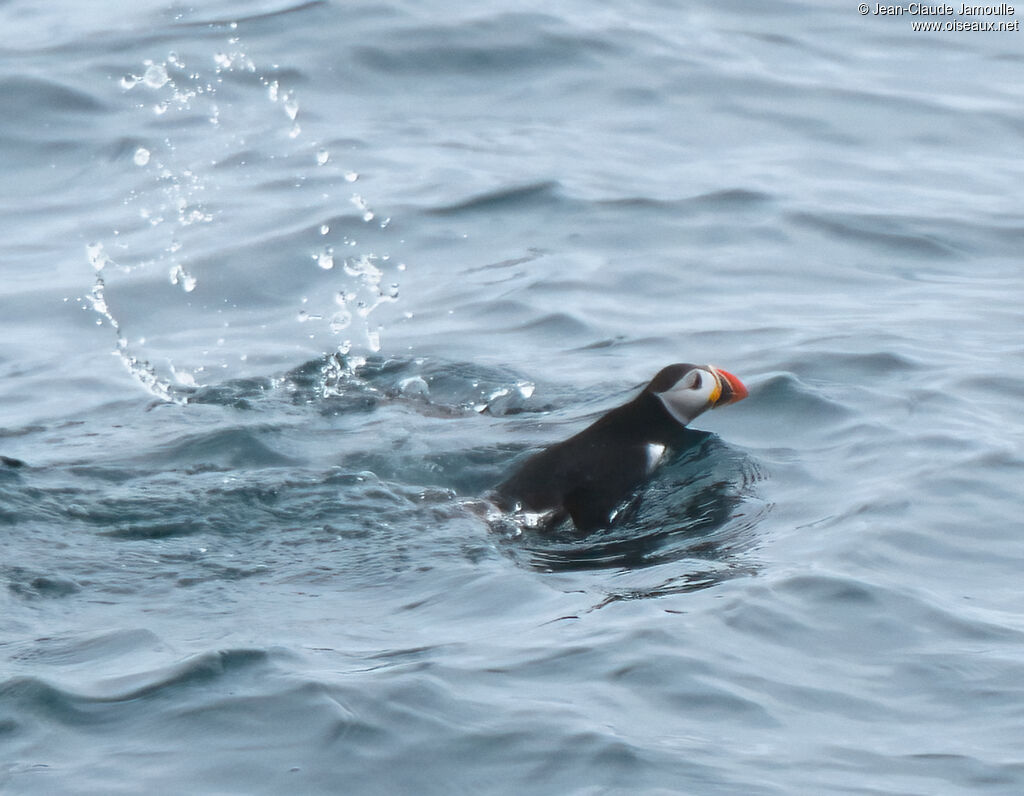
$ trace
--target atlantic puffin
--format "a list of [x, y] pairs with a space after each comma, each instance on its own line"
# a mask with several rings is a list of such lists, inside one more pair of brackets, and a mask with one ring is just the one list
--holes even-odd
[[503, 510], [537, 515], [543, 528], [553, 528], [568, 517], [581, 534], [610, 526], [616, 511], [654, 471], [667, 452], [678, 446], [687, 435], [686, 426], [704, 411], [740, 401], [749, 394], [744, 384], [732, 374], [715, 366], [680, 363], [664, 367], [634, 399], [609, 411], [581, 432], [530, 457], [490, 493], [489, 499]]

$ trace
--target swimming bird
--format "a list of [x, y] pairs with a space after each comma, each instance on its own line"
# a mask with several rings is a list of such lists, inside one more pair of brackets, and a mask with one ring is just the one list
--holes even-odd
[[705, 411], [742, 400], [749, 394], [742, 382], [729, 372], [713, 366], [682, 363], [665, 366], [634, 399], [606, 413], [583, 431], [530, 457], [492, 491], [488, 498], [503, 510], [542, 515], [542, 525], [550, 529], [569, 516], [579, 532], [589, 532], [610, 525], [617, 510], [653, 472], [669, 451], [683, 442], [688, 424]]

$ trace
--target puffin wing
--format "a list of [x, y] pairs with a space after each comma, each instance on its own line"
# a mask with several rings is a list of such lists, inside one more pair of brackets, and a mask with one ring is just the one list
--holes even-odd
[[648, 455], [645, 445], [631, 445], [618, 448], [615, 456], [599, 455], [597, 451], [591, 451], [581, 461], [586, 463], [572, 487], [563, 495], [563, 505], [578, 529], [585, 533], [609, 526], [613, 518], [613, 512], [633, 495], [637, 487], [643, 482], [648, 470]]
[[610, 525], [611, 513], [617, 502], [610, 502], [606, 493], [584, 486], [580, 486], [565, 495], [563, 504], [577, 529], [582, 533], [588, 533]]

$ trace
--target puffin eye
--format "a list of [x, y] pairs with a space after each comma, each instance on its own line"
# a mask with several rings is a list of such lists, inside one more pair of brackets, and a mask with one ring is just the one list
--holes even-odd
[[700, 373], [698, 371], [694, 371], [692, 374], [690, 389], [700, 389], [702, 382]]

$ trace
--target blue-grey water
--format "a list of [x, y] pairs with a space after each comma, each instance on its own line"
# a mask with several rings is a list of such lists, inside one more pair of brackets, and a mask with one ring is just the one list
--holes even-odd
[[[0, 2], [0, 570], [0, 792], [16, 794], [540, 793], [545, 794], [1024, 793], [1024, 52], [1021, 32], [913, 32], [909, 16], [860, 15], [854, 2], [509, 2], [217, 0], [200, 4]], [[748, 383], [749, 399], [699, 417], [691, 445], [666, 465], [616, 526], [583, 539], [524, 528], [476, 500], [530, 450], [566, 437], [673, 361], [718, 363]]]

